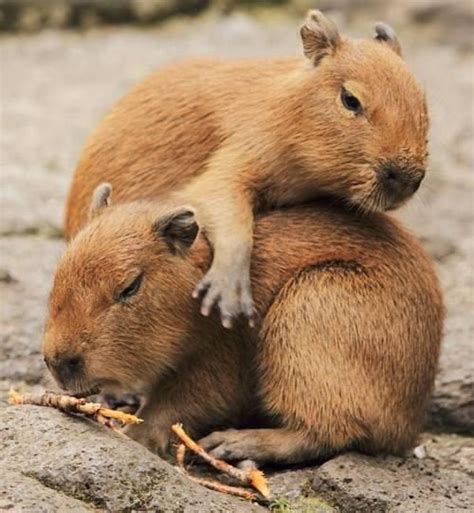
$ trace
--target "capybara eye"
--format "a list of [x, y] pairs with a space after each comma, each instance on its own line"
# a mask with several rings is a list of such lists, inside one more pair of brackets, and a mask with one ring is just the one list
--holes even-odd
[[140, 273], [136, 278], [119, 293], [118, 297], [118, 301], [124, 301], [136, 294], [140, 288], [143, 278], [143, 273]]
[[348, 91], [343, 87], [341, 91], [341, 100], [345, 108], [349, 110], [357, 113], [361, 111], [362, 110], [362, 106], [358, 98]]

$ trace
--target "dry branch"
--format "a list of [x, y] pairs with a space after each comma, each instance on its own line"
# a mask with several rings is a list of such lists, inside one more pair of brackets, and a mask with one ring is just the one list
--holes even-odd
[[271, 494], [263, 474], [260, 470], [254, 469], [242, 470], [222, 460], [216, 458], [207, 452], [198, 444], [187, 435], [181, 424], [174, 424], [171, 428], [174, 432], [187, 448], [191, 450], [205, 461], [218, 470], [238, 480], [243, 483], [251, 486], [257, 490], [264, 498], [269, 498]]
[[25, 404], [52, 407], [68, 413], [82, 414], [92, 418], [109, 427], [113, 427], [110, 421], [113, 420], [121, 422], [123, 424], [135, 424], [143, 421], [134, 415], [103, 407], [100, 403], [87, 402], [84, 398], [79, 398], [67, 395], [58, 394], [53, 392], [46, 392], [42, 394], [20, 394], [13, 390], [10, 390], [9, 399], [10, 404], [16, 405]]
[[176, 458], [178, 466], [183, 473], [191, 480], [204, 487], [220, 492], [236, 496], [248, 500], [255, 500], [256, 496], [254, 493], [244, 488], [226, 485], [217, 481], [197, 477], [190, 475], [185, 467], [184, 460], [185, 459], [186, 445], [182, 443], [177, 446]]
[[256, 494], [247, 489], [223, 484], [217, 481], [210, 480], [197, 477], [187, 474], [187, 475], [192, 481], [205, 487], [222, 493], [228, 494], [252, 501], [257, 499]]

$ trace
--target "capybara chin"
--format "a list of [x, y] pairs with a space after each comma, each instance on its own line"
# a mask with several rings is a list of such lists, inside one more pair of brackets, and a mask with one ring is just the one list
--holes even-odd
[[140, 83], [114, 107], [95, 132], [83, 152], [69, 194], [66, 219], [66, 232], [70, 238], [85, 224], [89, 199], [98, 184], [105, 181], [112, 184], [119, 200], [143, 199], [143, 193], [154, 199], [157, 190], [165, 197], [175, 193], [183, 203], [196, 205], [200, 224], [213, 249], [213, 263], [194, 291], [203, 294], [202, 313], [207, 315], [214, 305], [219, 305], [223, 324], [228, 327], [239, 313], [252, 317], [253, 307], [249, 274], [254, 212], [276, 206], [301, 204], [322, 195], [332, 195], [365, 211], [394, 209], [415, 193], [425, 174], [428, 119], [424, 93], [400, 56], [400, 47], [394, 31], [384, 24], [377, 24], [375, 38], [356, 40], [341, 35], [334, 23], [318, 11], [310, 11], [301, 31], [304, 58], [235, 61], [197, 60], [169, 66]]
[[401, 453], [415, 443], [434, 382], [442, 331], [443, 305], [433, 267], [417, 241], [384, 213], [362, 218], [337, 207], [320, 204], [272, 212], [257, 218], [251, 274], [259, 320], [254, 330], [240, 324], [233, 331], [225, 330], [215, 316], [204, 318], [190, 292], [210, 264], [210, 250], [206, 239], [199, 233], [192, 209], [139, 201], [107, 207], [108, 185], [97, 190], [92, 209], [93, 220], [73, 239], [59, 263], [49, 303], [43, 350], [48, 366], [62, 388], [75, 392], [121, 388], [140, 392], [145, 398], [138, 414], [145, 422], [129, 429], [128, 434], [162, 456], [169, 452], [170, 425], [179, 421], [216, 456], [236, 460], [252, 459], [261, 463], [299, 462], [353, 448], [370, 453]]

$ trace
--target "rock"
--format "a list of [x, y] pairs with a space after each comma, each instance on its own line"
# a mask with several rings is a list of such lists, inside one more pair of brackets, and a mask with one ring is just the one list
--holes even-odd
[[57, 240], [50, 240], [37, 237], [9, 237], [0, 239], [0, 267], [8, 270], [19, 282], [6, 285], [1, 284], [2, 307], [0, 311], [0, 323], [2, 327], [0, 334], [0, 380], [8, 379], [16, 382], [21, 381], [33, 384], [43, 381], [46, 371], [41, 354], [41, 340], [48, 296], [51, 287], [53, 271], [57, 260], [63, 249], [64, 242]]
[[[428, 424], [431, 429], [474, 435], [474, 364], [472, 356], [472, 343], [474, 330], [471, 321], [466, 321], [468, 314], [458, 317], [448, 319], [440, 370], [437, 380], [429, 415]], [[458, 330], [454, 325], [458, 322]]]
[[64, 175], [54, 174], [43, 168], [35, 168], [35, 172], [30, 175], [20, 175], [21, 171], [16, 165], [2, 169], [2, 215], [0, 221], [0, 236], [15, 236], [41, 235], [46, 238], [58, 238], [61, 234], [61, 228], [63, 204], [67, 189], [67, 181]]
[[0, 283], [8, 284], [15, 283], [18, 281], [10, 272], [9, 270], [4, 268], [0, 268]]
[[147, 23], [162, 19], [174, 14], [183, 13], [192, 13], [204, 8], [210, 3], [205, 0], [131, 0], [130, 7], [135, 19], [140, 22], [147, 22]]
[[472, 28], [474, 21], [474, 11], [472, 2], [469, 0], [419, 0], [410, 6], [410, 15], [415, 22], [426, 25], [439, 23], [439, 29], [437, 32], [437, 38], [441, 41], [454, 41], [460, 46], [471, 51], [474, 47], [474, 38], [472, 32]]
[[310, 9], [314, 9], [316, 8], [325, 12], [334, 11], [351, 11], [362, 8], [373, 8], [377, 6], [377, 0], [320, 0], [316, 2], [313, 0], [290, 0], [290, 5], [298, 14], [303, 15]]
[[34, 32], [46, 27], [64, 28], [73, 26], [87, 29], [100, 24], [150, 22], [161, 20], [171, 15], [193, 13], [203, 9], [209, 5], [209, 0], [91, 0], [76, 2], [68, 0], [29, 0], [24, 2], [16, 0], [3, 0], [0, 4], [0, 30]]
[[269, 485], [275, 498], [274, 504], [280, 505], [282, 511], [287, 511], [293, 513], [335, 513], [339, 511], [337, 508], [324, 499], [316, 492], [312, 490], [311, 485], [315, 472], [314, 468], [309, 467], [300, 469], [284, 470], [269, 476]]
[[[472, 99], [459, 102], [460, 98], [452, 95], [453, 88], [459, 92], [473, 88], [474, 76], [472, 72], [472, 53], [466, 56], [467, 61], [451, 48], [439, 46], [436, 53], [437, 65], [429, 62], [429, 49], [425, 48], [410, 55], [406, 54], [412, 68], [427, 88], [429, 108], [432, 121], [430, 135], [430, 162], [426, 179], [417, 196], [407, 207], [397, 214], [422, 238], [422, 243], [436, 260], [447, 310], [440, 364], [429, 421], [429, 428], [462, 433], [474, 433], [474, 362], [472, 344], [474, 337], [474, 285], [472, 269], [474, 254], [474, 240], [471, 236], [473, 217], [472, 202], [473, 184], [468, 171], [474, 165], [473, 145], [464, 146], [465, 137], [472, 137], [472, 117], [469, 109], [463, 109], [463, 102], [472, 105]], [[455, 123], [445, 123], [453, 110], [459, 113]], [[439, 69], [451, 69], [450, 77], [440, 73]]]
[[[95, 508], [102, 508], [109, 511], [142, 510], [166, 512], [256, 512], [265, 510], [259, 506], [210, 491], [195, 484], [182, 475], [173, 467], [127, 437], [111, 432], [87, 419], [71, 416], [49, 408], [30, 406], [11, 406], [0, 410], [0, 444], [2, 448], [0, 455], [1, 467], [14, 473], [2, 482], [2, 500], [13, 502], [16, 509], [21, 505], [15, 501], [19, 498], [35, 511], [41, 511], [48, 493], [57, 505], [64, 504], [57, 511], [72, 511], [78, 503], [84, 511]], [[22, 489], [16, 492], [12, 488], [12, 480], [19, 476]]]
[[423, 245], [428, 252], [432, 259], [436, 261], [442, 262], [451, 256], [455, 254], [457, 249], [454, 243], [449, 239], [437, 236], [438, 237], [425, 237], [421, 236], [420, 240]]
[[[392, 457], [376, 458], [355, 454], [349, 454], [338, 457], [324, 464], [316, 471], [311, 484], [314, 493], [324, 498], [342, 511], [380, 513], [388, 511], [404, 513], [408, 512], [435, 511], [441, 512], [467, 510], [473, 505], [474, 479], [459, 466], [447, 469], [444, 461], [431, 455], [429, 446], [426, 458], [421, 460], [414, 457], [404, 459]], [[459, 438], [454, 449], [462, 450], [464, 440]], [[469, 457], [473, 457], [472, 441]]]
[[454, 435], [425, 434], [420, 441], [425, 455], [421, 460], [414, 454], [404, 458], [388, 457], [372, 457], [351, 453], [339, 456], [315, 468], [306, 468], [294, 469], [276, 473], [269, 478], [271, 488], [278, 500], [284, 501], [291, 512], [327, 512], [338, 511], [351, 513], [356, 512], [434, 512], [457, 511], [468, 509], [473, 500], [474, 470], [474, 440]]
[[92, 511], [97, 511], [94, 507], [71, 497], [59, 491], [43, 485], [39, 481], [20, 472], [13, 472], [7, 469], [2, 469], [2, 481], [0, 485], [0, 510], [5, 511], [19, 511], [41, 513], [49, 513], [52, 511], [56, 511], [80, 513]]
[[26, 3], [23, 8], [19, 13], [16, 23], [16, 27], [21, 31], [29, 32], [33, 32], [38, 31], [41, 27], [43, 22], [42, 19], [42, 13], [41, 8], [38, 3], [34, 4]]
[[[428, 458], [431, 465], [441, 466], [445, 469], [450, 469], [463, 472], [472, 479], [474, 478], [474, 439], [450, 434], [433, 434], [425, 433], [422, 437], [422, 444], [425, 450], [425, 458]], [[471, 494], [474, 494], [474, 489], [471, 489]]]

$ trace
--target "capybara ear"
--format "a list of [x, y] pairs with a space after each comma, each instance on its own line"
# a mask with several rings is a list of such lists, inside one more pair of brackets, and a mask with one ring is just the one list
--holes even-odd
[[107, 183], [103, 183], [96, 187], [93, 193], [92, 198], [91, 204], [89, 210], [89, 221], [91, 220], [100, 214], [102, 210], [110, 205], [110, 197], [112, 190], [112, 186]]
[[402, 53], [400, 44], [394, 29], [388, 25], [383, 22], [377, 22], [375, 25], [375, 34], [374, 38], [378, 41], [388, 44], [392, 49], [394, 51], [399, 55]]
[[199, 228], [195, 218], [195, 213], [193, 209], [189, 207], [181, 207], [171, 212], [168, 215], [157, 220], [154, 224], [153, 228], [164, 240], [173, 254], [177, 254], [184, 255], [191, 246], [196, 238]]
[[309, 10], [305, 22], [301, 28], [300, 32], [303, 44], [304, 55], [316, 66], [323, 57], [334, 52], [341, 43], [341, 38], [337, 27], [334, 22], [325, 16], [318, 10]]

